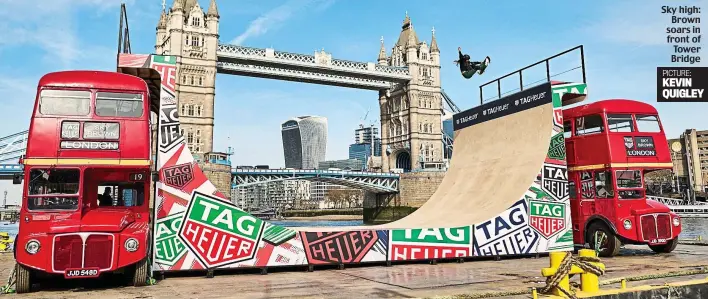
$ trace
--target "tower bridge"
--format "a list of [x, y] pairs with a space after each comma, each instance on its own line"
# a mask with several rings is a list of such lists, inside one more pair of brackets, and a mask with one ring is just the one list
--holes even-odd
[[405, 16], [397, 41], [387, 50], [382, 37], [378, 55], [372, 50], [372, 58], [376, 57], [375, 62], [360, 62], [334, 58], [332, 54], [323, 50], [308, 54], [291, 53], [268, 48], [257, 48], [219, 43], [219, 28], [221, 22], [216, 0], [210, 0], [208, 9], [204, 10], [196, 0], [174, 0], [170, 8], [162, 11], [157, 27], [155, 54], [176, 56], [178, 72], [176, 83], [176, 92], [180, 108], [180, 117], [189, 148], [195, 155], [213, 151], [213, 134], [216, 74], [237, 75], [353, 88], [376, 91], [380, 110], [383, 171], [387, 172], [394, 167], [408, 171], [429, 167], [443, 167], [443, 139], [441, 118], [444, 100], [441, 94], [440, 69], [440, 53], [433, 29], [429, 42], [420, 40], [409, 16]]
[[[444, 134], [442, 126], [442, 114], [446, 104], [455, 112], [459, 111], [449, 98], [442, 93], [440, 75], [440, 51], [432, 28], [429, 42], [419, 38], [410, 18], [406, 13], [398, 39], [387, 48], [382, 36], [378, 55], [372, 50], [372, 62], [361, 62], [335, 58], [323, 50], [308, 54], [293, 53], [267, 48], [257, 48], [219, 43], [219, 27], [221, 22], [216, 0], [210, 0], [208, 8], [203, 9], [197, 0], [174, 0], [168, 9], [162, 9], [156, 29], [155, 54], [177, 57], [177, 70], [175, 88], [179, 109], [182, 132], [189, 148], [196, 155], [213, 152], [213, 136], [216, 74], [237, 75], [344, 87], [375, 91], [379, 106], [382, 149], [382, 169], [386, 174], [392, 169], [400, 169], [405, 172], [420, 170], [426, 167], [445, 168], [444, 153], [451, 151], [452, 137]], [[0, 178], [6, 179], [19, 171], [16, 163], [26, 147], [27, 131], [0, 139], [0, 165]], [[344, 184], [362, 176], [343, 174]], [[314, 178], [333, 180], [322, 176]]]

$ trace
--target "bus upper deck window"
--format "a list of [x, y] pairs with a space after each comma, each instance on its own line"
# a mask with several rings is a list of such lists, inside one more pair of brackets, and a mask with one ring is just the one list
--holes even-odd
[[139, 117], [143, 115], [143, 100], [142, 95], [139, 94], [129, 93], [98, 92], [96, 93], [96, 113], [98, 116], [117, 117]]
[[658, 117], [655, 115], [636, 115], [637, 126], [639, 132], [662, 132], [660, 127]]
[[594, 134], [599, 133], [604, 131], [604, 126], [602, 116], [598, 114], [599, 115], [592, 115], [576, 118], [575, 132], [576, 136]]
[[632, 119], [631, 114], [608, 114], [607, 117], [608, 128], [610, 132], [634, 132], [634, 128]]
[[54, 90], [46, 89], [41, 91], [40, 95], [39, 112], [45, 115], [79, 116], [88, 115], [90, 108], [91, 91], [71, 90]]
[[569, 138], [571, 137], [572, 129], [572, 125], [571, 121], [564, 121], [564, 138]]

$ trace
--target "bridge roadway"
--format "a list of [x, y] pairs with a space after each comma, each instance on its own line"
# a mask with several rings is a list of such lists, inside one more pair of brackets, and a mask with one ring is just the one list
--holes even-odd
[[[194, 273], [186, 278], [184, 274], [167, 278], [152, 286], [138, 288], [117, 286], [122, 280], [109, 278], [96, 282], [83, 282], [88, 284], [83, 289], [76, 286], [77, 281], [51, 280], [46, 282], [40, 292], [20, 295], [5, 295], [9, 298], [98, 298], [107, 299], [130, 298], [178, 299], [185, 298], [234, 298], [235, 294], [240, 298], [414, 298], [462, 295], [474, 296], [489, 292], [529, 292], [525, 295], [497, 297], [502, 298], [530, 298], [530, 287], [544, 287], [545, 278], [540, 277], [540, 270], [549, 264], [547, 255], [539, 258], [504, 259], [500, 261], [487, 260], [469, 261], [465, 263], [411, 264], [394, 265], [389, 267], [375, 265], [337, 270], [333, 266], [328, 269], [316, 267], [314, 273], [297, 270], [279, 271], [270, 267], [268, 275], [258, 275], [258, 269], [224, 273], [217, 271], [214, 278], [204, 278], [205, 273]], [[708, 270], [708, 246], [679, 245], [672, 254], [654, 254], [645, 246], [629, 246], [622, 250], [619, 257], [602, 259], [607, 268], [606, 274], [600, 278], [600, 282], [622, 278], [637, 277], [652, 274], [660, 275], [690, 270]], [[707, 278], [705, 274], [626, 282], [628, 287]], [[14, 267], [13, 254], [0, 254], [0, 277], [7, 277]], [[619, 288], [616, 284], [601, 286], [602, 289]], [[577, 274], [571, 281], [580, 282]]]
[[[340, 170], [308, 170], [286, 169], [252, 169], [232, 168], [232, 187], [242, 187], [270, 182], [289, 180], [300, 180], [321, 181], [360, 189], [376, 193], [397, 193], [400, 178], [399, 174]], [[11, 179], [15, 175], [22, 174], [23, 166], [16, 164], [0, 164], [0, 179]]]

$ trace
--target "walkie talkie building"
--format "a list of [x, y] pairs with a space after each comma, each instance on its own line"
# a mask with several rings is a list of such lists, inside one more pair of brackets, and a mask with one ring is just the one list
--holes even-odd
[[285, 164], [286, 168], [307, 169], [317, 169], [319, 162], [325, 161], [327, 142], [327, 118], [318, 116], [301, 116], [288, 120], [282, 124], [282, 135]]

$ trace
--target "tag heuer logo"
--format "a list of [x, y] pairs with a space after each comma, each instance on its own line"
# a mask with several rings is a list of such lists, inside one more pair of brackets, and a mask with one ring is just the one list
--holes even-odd
[[542, 183], [542, 187], [543, 191], [547, 192], [554, 200], [559, 201], [565, 200], [569, 196], [568, 189], [568, 183], [567, 168], [559, 165], [545, 164], [543, 167]]
[[170, 167], [164, 168], [162, 171], [164, 179], [164, 183], [169, 186], [179, 189], [181, 189], [193, 180], [193, 167], [191, 163], [186, 163], [184, 164], [177, 165]]
[[624, 137], [624, 143], [627, 149], [630, 149], [634, 147], [634, 141], [632, 137]]
[[541, 234], [547, 239], [565, 229], [565, 221], [566, 205], [561, 203], [554, 203], [531, 200], [529, 202], [529, 225], [535, 230]]
[[183, 255], [187, 249], [178, 236], [179, 226], [180, 228], [183, 218], [183, 213], [177, 213], [157, 220], [155, 238], [155, 261], [158, 263], [173, 266]]
[[179, 235], [183, 242], [196, 256], [203, 265], [208, 268], [213, 268], [242, 261], [253, 259], [258, 247], [258, 243], [261, 238], [265, 222], [237, 208], [232, 204], [202, 193], [194, 192], [187, 211], [180, 227]]

